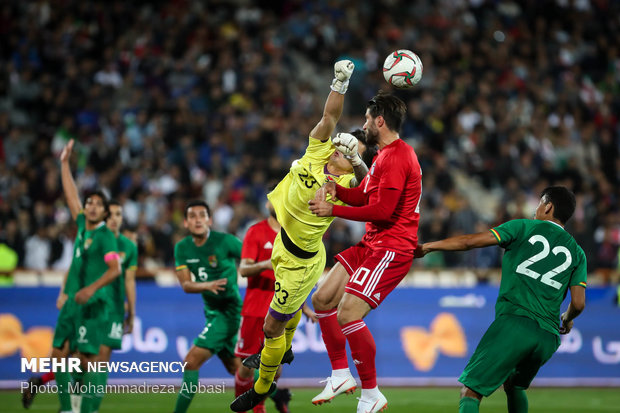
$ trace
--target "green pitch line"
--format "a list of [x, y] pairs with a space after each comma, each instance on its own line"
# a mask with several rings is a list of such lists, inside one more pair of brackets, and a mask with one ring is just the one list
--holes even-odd
[[[530, 413], [608, 413], [620, 411], [620, 389], [580, 389], [563, 388], [559, 389], [532, 389], [528, 391]], [[454, 412], [458, 410], [459, 389], [413, 388], [386, 388], [382, 390], [388, 399], [388, 409], [386, 413], [437, 413]], [[177, 394], [108, 394], [104, 399], [99, 413], [129, 412], [134, 413], [169, 413], [173, 410]], [[355, 396], [340, 396], [331, 403], [321, 406], [313, 406], [310, 401], [321, 389], [293, 389], [293, 400], [290, 405], [292, 413], [309, 413], [354, 412], [357, 404], [356, 396], [360, 395], [358, 390]], [[32, 407], [28, 410], [24, 410], [21, 405], [21, 394], [17, 391], [0, 391], [0, 411], [7, 413], [44, 412], [57, 412], [58, 404], [56, 395], [44, 394], [38, 395]], [[223, 394], [197, 394], [188, 412], [202, 413], [209, 412], [224, 413], [230, 411], [228, 407], [233, 398], [233, 393], [229, 391]], [[506, 413], [505, 394], [500, 390], [481, 403], [481, 413]], [[269, 399], [266, 404], [268, 413], [277, 412]]]

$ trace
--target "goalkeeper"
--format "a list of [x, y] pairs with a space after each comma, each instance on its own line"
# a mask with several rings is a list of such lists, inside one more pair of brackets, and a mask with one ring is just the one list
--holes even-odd
[[245, 367], [259, 368], [259, 377], [253, 388], [237, 397], [231, 405], [231, 410], [238, 412], [250, 410], [275, 390], [274, 376], [281, 362], [291, 362], [293, 357], [291, 349], [292, 339], [301, 316], [301, 308], [325, 268], [326, 256], [322, 238], [334, 217], [316, 217], [308, 208], [308, 203], [324, 183], [331, 181], [347, 187], [357, 186], [369, 170], [358, 154], [358, 141], [353, 135], [345, 133], [338, 134], [332, 141], [330, 137], [342, 113], [344, 98], [355, 65], [351, 61], [343, 60], [334, 64], [335, 74], [321, 119], [310, 133], [308, 146], [303, 157], [293, 162], [289, 172], [268, 197], [274, 207], [278, 221], [282, 227], [275, 240], [271, 259], [275, 274], [275, 291], [264, 325], [264, 347], [261, 352], [247, 358], [244, 362]]

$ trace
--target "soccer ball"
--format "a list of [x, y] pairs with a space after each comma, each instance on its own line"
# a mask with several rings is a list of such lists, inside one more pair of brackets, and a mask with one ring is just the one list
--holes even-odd
[[386, 81], [390, 84], [397, 88], [404, 89], [411, 88], [420, 81], [423, 71], [423, 65], [420, 59], [416, 54], [409, 50], [404, 49], [400, 49], [389, 54], [386, 58], [383, 65], [383, 74]]

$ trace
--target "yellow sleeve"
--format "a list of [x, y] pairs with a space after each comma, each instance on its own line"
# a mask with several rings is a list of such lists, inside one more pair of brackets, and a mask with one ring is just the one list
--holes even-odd
[[327, 162], [332, 153], [336, 150], [332, 143], [331, 138], [324, 142], [314, 138], [309, 137], [308, 145], [305, 154], [300, 160], [310, 162]]

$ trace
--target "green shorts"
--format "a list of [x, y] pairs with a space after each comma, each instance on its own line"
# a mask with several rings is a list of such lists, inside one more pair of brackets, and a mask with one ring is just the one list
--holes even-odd
[[108, 316], [107, 323], [106, 327], [104, 331], [105, 334], [102, 341], [102, 344], [111, 348], [115, 350], [121, 349], [122, 345], [122, 341], [124, 330], [124, 314], [120, 314], [115, 312]]
[[548, 361], [560, 345], [560, 340], [558, 336], [540, 328], [536, 321], [526, 317], [507, 315], [503, 315], [496, 319], [490, 326], [482, 338], [459, 379], [467, 387], [484, 396], [489, 396], [510, 377], [512, 384], [519, 387], [528, 388], [541, 366]]
[[100, 346], [103, 342], [103, 340], [108, 323], [107, 304], [102, 301], [99, 300], [79, 306], [80, 309], [78, 319], [76, 335], [76, 349], [82, 353], [91, 354], [98, 354]]
[[221, 359], [229, 359], [235, 357], [235, 350], [240, 322], [240, 307], [238, 310], [232, 311], [205, 310], [205, 318], [206, 316], [205, 327], [194, 341], [195, 346], [207, 349], [217, 356]]
[[286, 321], [294, 316], [304, 303], [319, 279], [324, 270], [326, 261], [326, 253], [323, 244], [315, 256], [307, 259], [299, 258], [285, 248], [282, 241], [280, 232], [275, 239], [271, 259], [276, 280], [275, 291], [270, 307], [269, 314], [280, 321]]
[[68, 341], [72, 351], [75, 350], [75, 339], [77, 331], [77, 322], [79, 318], [79, 314], [80, 306], [75, 301], [73, 296], [69, 296], [60, 311], [55, 328], [53, 340], [53, 348], [62, 348], [65, 342]]

